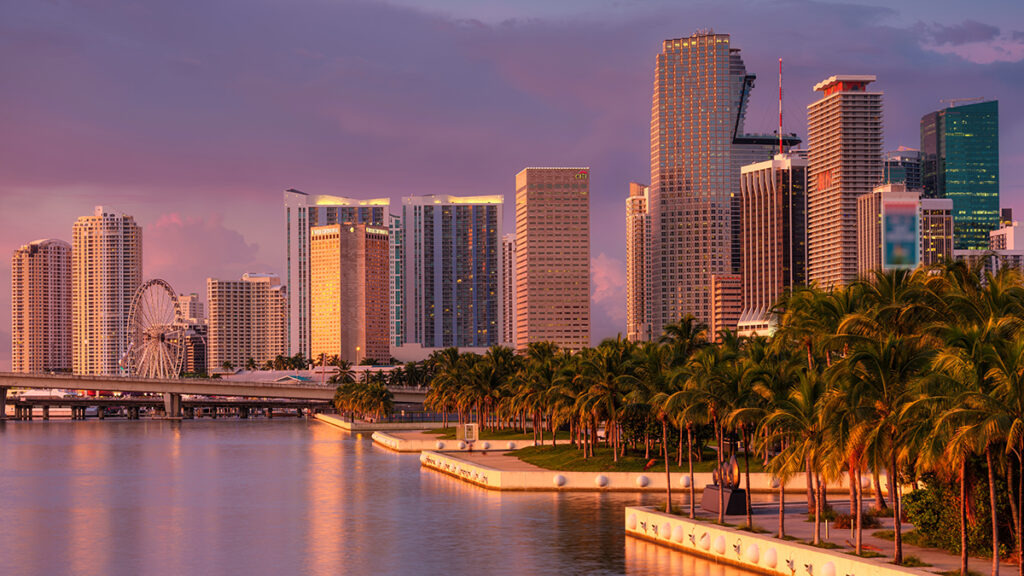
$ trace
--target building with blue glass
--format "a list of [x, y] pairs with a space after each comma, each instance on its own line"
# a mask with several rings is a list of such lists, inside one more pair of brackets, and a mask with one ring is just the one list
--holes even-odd
[[404, 331], [403, 344], [418, 344], [424, 348], [455, 347], [481, 348], [499, 344], [501, 340], [502, 269], [500, 265], [503, 199], [500, 195], [490, 196], [460, 197], [445, 195], [429, 195], [403, 198], [401, 220], [403, 230], [402, 263], [404, 298], [400, 325]]
[[951, 198], [953, 205], [954, 233], [955, 249], [987, 249], [989, 245], [989, 233], [999, 227], [1000, 215], [999, 182], [998, 101], [990, 101], [952, 107], [927, 114], [921, 120], [921, 161], [922, 185], [926, 198]]

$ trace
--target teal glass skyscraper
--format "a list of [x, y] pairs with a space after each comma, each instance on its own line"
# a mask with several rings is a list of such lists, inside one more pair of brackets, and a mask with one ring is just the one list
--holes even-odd
[[948, 198], [953, 201], [954, 249], [987, 249], [989, 245], [989, 232], [998, 228], [1000, 216], [999, 181], [998, 101], [990, 101], [967, 105], [951, 107], [925, 115], [921, 121], [921, 160], [922, 184], [927, 198]]

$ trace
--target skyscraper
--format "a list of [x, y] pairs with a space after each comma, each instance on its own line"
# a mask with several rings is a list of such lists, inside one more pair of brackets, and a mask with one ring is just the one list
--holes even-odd
[[336, 224], [311, 228], [310, 260], [311, 280], [311, 360], [318, 361], [322, 355], [335, 356], [356, 365], [366, 358], [382, 362], [390, 359], [390, 319], [389, 230], [381, 227], [373, 227], [362, 224]]
[[590, 279], [589, 168], [531, 168], [522, 169], [516, 176], [516, 348], [522, 352], [531, 342], [550, 341], [568, 350], [579, 350], [590, 345]]
[[389, 239], [390, 313], [390, 338], [391, 346], [399, 347], [404, 344], [404, 229], [401, 217], [391, 214], [389, 218]]
[[287, 352], [287, 287], [282, 285], [277, 274], [262, 274], [248, 273], [243, 275], [240, 281], [229, 281], [207, 278], [207, 301], [209, 306], [207, 358], [208, 373], [226, 371], [225, 363], [230, 364], [233, 369], [243, 369], [251, 358], [258, 366]]
[[[744, 118], [747, 100], [756, 76], [748, 73], [738, 48], [731, 48], [729, 35], [702, 31], [689, 37], [666, 40], [656, 62], [651, 128], [651, 181], [648, 207], [651, 231], [648, 283], [651, 338], [661, 334], [665, 326], [691, 314], [705, 325], [711, 321], [711, 275], [734, 273], [739, 266], [738, 245], [739, 171], [742, 164], [772, 158], [779, 138], [744, 135]], [[784, 137], [784, 145], [792, 145], [796, 138]]]
[[301, 353], [308, 359], [310, 354], [310, 310], [309, 231], [311, 227], [343, 223], [363, 223], [373, 226], [386, 227], [390, 200], [386, 198], [363, 200], [327, 195], [312, 195], [293, 189], [284, 191], [287, 252], [287, 273], [286, 280], [289, 297], [289, 316], [287, 338], [289, 356]]
[[921, 197], [920, 201], [921, 229], [921, 263], [927, 266], [938, 265], [954, 258], [954, 240], [952, 206], [952, 200], [948, 199], [926, 198]]
[[908, 189], [918, 189], [922, 188], [921, 171], [921, 155], [919, 151], [900, 146], [898, 150], [886, 154], [883, 164], [884, 174], [882, 183], [904, 183]]
[[503, 197], [499, 195], [462, 197], [443, 195], [429, 195], [403, 198], [402, 217], [404, 228], [404, 316], [405, 342], [420, 344], [425, 348], [440, 347], [488, 347], [499, 343], [501, 336], [500, 315], [502, 284], [500, 260]]
[[904, 183], [878, 185], [871, 193], [861, 195], [857, 200], [857, 228], [858, 274], [864, 278], [876, 270], [913, 269], [920, 263], [920, 234], [919, 191], [907, 189]]
[[115, 375], [122, 373], [119, 364], [127, 350], [127, 321], [132, 300], [142, 281], [142, 231], [131, 216], [116, 213], [97, 205], [93, 215], [78, 218], [74, 225], [71, 260], [72, 288], [72, 371], [77, 374]]
[[11, 262], [12, 340], [12, 370], [16, 372], [69, 372], [72, 367], [72, 325], [71, 246], [62, 240], [45, 239], [31, 242], [14, 251]]
[[205, 312], [203, 304], [200, 300], [198, 293], [192, 293], [188, 294], [178, 294], [178, 302], [182, 317], [186, 319], [192, 320], [196, 323], [202, 323], [205, 319]]
[[649, 331], [648, 284], [650, 237], [649, 187], [632, 181], [629, 185], [629, 196], [626, 200], [626, 330], [628, 339], [635, 342], [651, 340]]
[[515, 234], [505, 234], [502, 239], [502, 252], [501, 259], [503, 288], [502, 292], [501, 329], [502, 333], [501, 344], [505, 346], [516, 347], [516, 310], [515, 306], [516, 290], [516, 243]]
[[815, 85], [814, 90], [823, 93], [822, 98], [808, 106], [809, 131], [808, 194], [808, 281], [817, 283], [818, 287], [824, 289], [846, 285], [856, 280], [858, 271], [857, 258], [857, 197], [870, 192], [883, 178], [882, 149], [882, 92], [867, 92], [867, 85], [877, 77], [844, 75], [831, 77]]
[[737, 326], [741, 335], [770, 335], [776, 323], [771, 312], [780, 297], [793, 288], [806, 283], [807, 246], [806, 241], [807, 161], [797, 155], [778, 155], [772, 160], [749, 165], [742, 168], [741, 177], [742, 285], [742, 312]]
[[1000, 218], [999, 181], [998, 101], [991, 101], [948, 108], [924, 115], [921, 120], [922, 181], [926, 197], [953, 199], [955, 249], [988, 249], [988, 232], [998, 229]]
[[714, 274], [711, 278], [711, 320], [708, 327], [709, 338], [714, 341], [720, 341], [720, 331], [725, 330], [736, 331], [742, 311], [742, 276], [738, 274], [726, 274], [722, 275]]

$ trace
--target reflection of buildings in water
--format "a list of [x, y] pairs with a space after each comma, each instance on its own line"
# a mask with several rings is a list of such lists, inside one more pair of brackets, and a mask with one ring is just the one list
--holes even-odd
[[630, 575], [681, 574], [688, 576], [754, 576], [754, 572], [748, 572], [726, 564], [721, 564], [668, 547], [655, 544], [646, 540], [627, 535], [625, 539], [625, 572]]
[[308, 501], [304, 509], [307, 515], [307, 521], [304, 526], [307, 533], [302, 540], [306, 543], [305, 566], [295, 572], [306, 572], [320, 574], [339, 573], [347, 566], [344, 554], [349, 536], [365, 531], [346, 526], [343, 520], [343, 512], [346, 508], [345, 502], [347, 490], [365, 491], [360, 482], [348, 483], [350, 475], [345, 473], [345, 469], [356, 464], [353, 460], [358, 462], [361, 442], [355, 442], [355, 457], [349, 452], [338, 448], [339, 435], [329, 427], [315, 424], [308, 428], [312, 438], [306, 443], [308, 458], [306, 463], [308, 470], [303, 473], [306, 483], [304, 491]]

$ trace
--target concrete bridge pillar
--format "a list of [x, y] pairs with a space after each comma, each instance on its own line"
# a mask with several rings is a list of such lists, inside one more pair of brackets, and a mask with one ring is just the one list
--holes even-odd
[[7, 387], [0, 387], [0, 421], [5, 420], [6, 418], [6, 409], [7, 391], [8, 391]]
[[43, 408], [43, 420], [49, 420], [50, 418], [50, 406], [48, 405], [44, 405]]
[[181, 418], [181, 395], [177, 393], [163, 393], [165, 410], [167, 417], [176, 418]]

